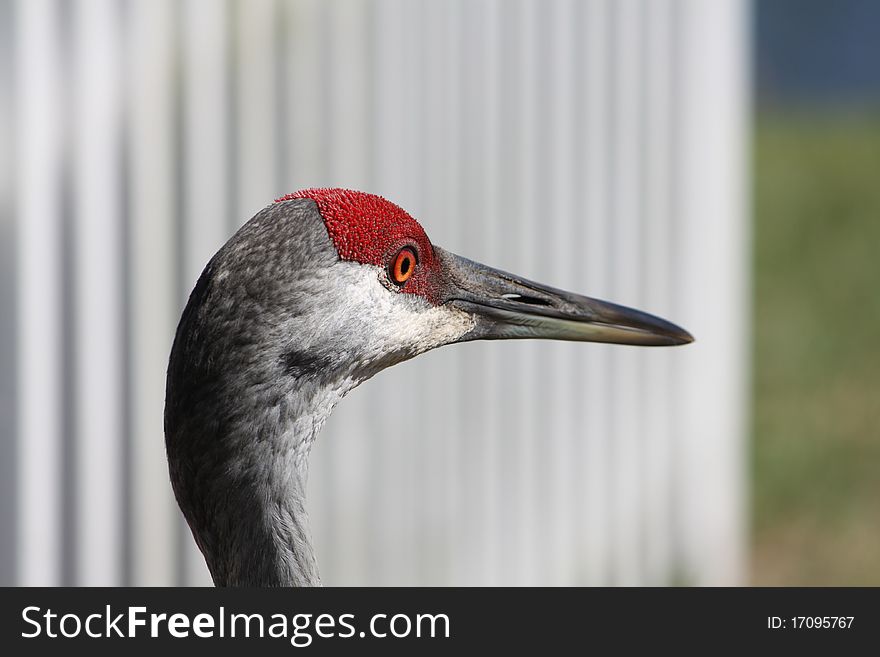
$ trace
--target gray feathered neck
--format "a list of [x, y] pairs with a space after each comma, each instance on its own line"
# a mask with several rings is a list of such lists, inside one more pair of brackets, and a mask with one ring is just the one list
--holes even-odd
[[314, 301], [315, 293], [308, 285], [321, 279], [314, 273], [331, 268], [338, 259], [312, 201], [303, 200], [270, 206], [243, 227], [209, 262], [191, 295], [179, 325], [169, 363], [166, 394], [165, 429], [170, 476], [177, 500], [205, 557], [215, 584], [227, 586], [318, 585], [320, 581], [309, 535], [305, 498], [309, 448], [335, 403], [351, 386], [350, 377], [340, 376], [331, 357], [308, 349], [294, 340], [308, 328], [295, 325], [309, 314], [303, 311]]

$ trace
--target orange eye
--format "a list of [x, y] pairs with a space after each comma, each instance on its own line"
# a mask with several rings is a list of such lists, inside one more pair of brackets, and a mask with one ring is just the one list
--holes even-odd
[[410, 247], [404, 248], [396, 255], [392, 265], [390, 273], [392, 281], [398, 285], [403, 285], [412, 275], [417, 264], [416, 255]]

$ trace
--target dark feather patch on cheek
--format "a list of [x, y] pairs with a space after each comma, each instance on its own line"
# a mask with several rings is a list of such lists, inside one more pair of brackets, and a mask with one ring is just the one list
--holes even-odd
[[281, 355], [280, 362], [282, 368], [285, 374], [294, 378], [315, 377], [328, 369], [332, 363], [329, 358], [324, 357], [291, 348], [287, 350]]

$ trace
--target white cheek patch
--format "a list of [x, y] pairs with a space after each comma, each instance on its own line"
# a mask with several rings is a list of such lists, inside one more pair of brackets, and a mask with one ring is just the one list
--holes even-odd
[[388, 289], [382, 282], [383, 271], [381, 267], [344, 261], [333, 267], [334, 279], [327, 301], [330, 306], [327, 313], [328, 323], [344, 321], [346, 325], [324, 326], [330, 330], [337, 330], [346, 335], [362, 360], [379, 360], [396, 353], [411, 357], [428, 350], [457, 340], [475, 327], [475, 320], [470, 313], [448, 306], [434, 306], [421, 297]]

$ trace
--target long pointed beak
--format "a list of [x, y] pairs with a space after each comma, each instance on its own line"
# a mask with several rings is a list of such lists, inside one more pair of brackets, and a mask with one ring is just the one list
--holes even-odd
[[695, 339], [684, 329], [666, 320], [644, 312], [612, 303], [552, 288], [469, 260], [435, 247], [447, 279], [444, 301], [473, 315], [477, 320], [477, 326], [461, 340], [534, 338], [598, 342], [651, 346], [670, 346], [690, 343]]

